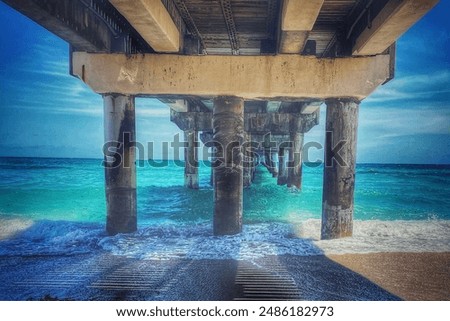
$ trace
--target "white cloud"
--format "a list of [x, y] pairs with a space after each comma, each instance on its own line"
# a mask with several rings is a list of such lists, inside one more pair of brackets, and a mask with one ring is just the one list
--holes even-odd
[[167, 118], [169, 121], [170, 113], [169, 107], [165, 107], [165, 109], [159, 109], [161, 108], [156, 109], [152, 109], [146, 108], [145, 109], [141, 108], [136, 108], [136, 115], [139, 117], [151, 117], [149, 118], [156, 117], [160, 117]]
[[401, 108], [375, 107], [361, 107], [359, 124], [361, 132], [369, 132], [378, 137], [394, 137], [407, 135], [424, 134], [450, 134], [450, 104], [448, 108], [440, 109], [433, 109], [433, 106], [426, 105], [420, 108], [416, 108], [412, 110]]
[[414, 101], [415, 100], [420, 101], [433, 99], [432, 96], [437, 95], [450, 95], [450, 70], [440, 70], [429, 74], [424, 74], [412, 75], [395, 78], [385, 85], [380, 87], [370, 96], [364, 101], [365, 103], [376, 104], [402, 100]]

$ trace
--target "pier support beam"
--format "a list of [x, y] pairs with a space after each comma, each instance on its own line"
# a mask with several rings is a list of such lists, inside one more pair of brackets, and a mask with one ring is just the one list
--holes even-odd
[[104, 95], [104, 133], [105, 139], [104, 152], [105, 160], [104, 164], [105, 170], [106, 195], [107, 207], [107, 215], [106, 230], [109, 235], [114, 235], [120, 233], [128, 233], [136, 231], [137, 227], [136, 178], [135, 151], [135, 105], [133, 96], [113, 95]]
[[244, 154], [243, 175], [243, 186], [246, 187], [250, 187], [252, 183], [253, 179], [252, 178], [253, 164], [254, 163], [250, 162], [252, 156], [250, 142], [251, 144], [251, 134], [250, 134], [246, 132], [245, 135], [245, 143], [246, 147], [244, 150]]
[[270, 160], [271, 165], [272, 175], [274, 178], [278, 177], [278, 169], [279, 165], [278, 160], [278, 153], [276, 152], [271, 151], [270, 153], [270, 157], [271, 161]]
[[273, 152], [271, 147], [266, 147], [264, 151], [264, 164], [265, 166], [269, 172], [273, 177], [277, 177], [278, 175], [278, 159], [277, 153]]
[[335, 99], [327, 101], [326, 130], [325, 153], [325, 163], [323, 183], [323, 201], [322, 218], [321, 239], [331, 239], [352, 236], [353, 224], [353, 212], [355, 177], [356, 149], [358, 118], [359, 101], [350, 99]]
[[213, 116], [214, 141], [216, 142], [216, 151], [214, 169], [214, 235], [232, 235], [242, 232], [243, 190], [243, 157], [241, 148], [244, 138], [244, 101], [240, 98], [225, 96], [220, 96], [214, 99]]
[[265, 148], [263, 152], [263, 164], [269, 172], [270, 173], [272, 173], [271, 168], [271, 164], [270, 151], [269, 151]]
[[278, 157], [279, 155], [279, 161], [278, 165], [279, 167], [278, 173], [277, 184], [282, 186], [287, 184], [287, 179], [288, 173], [287, 175], [286, 160], [286, 150], [284, 147], [280, 147], [279, 150]]
[[288, 187], [295, 187], [300, 190], [302, 186], [302, 152], [303, 148], [304, 134], [297, 132], [292, 132], [290, 138], [292, 146], [289, 150], [289, 164], [287, 184]]
[[198, 132], [194, 130], [184, 131], [185, 138], [185, 142], [187, 142], [187, 146], [185, 149], [185, 187], [193, 189], [199, 189], [198, 170]]
[[392, 57], [388, 55], [379, 55], [370, 57], [323, 59], [306, 57], [301, 55], [247, 56], [188, 55], [148, 54], [125, 55], [121, 54], [94, 54], [82, 52], [74, 52], [72, 56], [72, 73], [81, 79], [97, 93], [121, 92], [125, 94], [158, 97], [174, 96], [179, 98], [196, 96], [203, 97], [236, 95], [248, 100], [283, 100], [313, 99], [318, 101], [332, 97], [355, 97], [363, 100], [380, 85], [392, 77]]

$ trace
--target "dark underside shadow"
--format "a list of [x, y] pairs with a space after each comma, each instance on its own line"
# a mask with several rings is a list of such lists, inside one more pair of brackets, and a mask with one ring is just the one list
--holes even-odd
[[108, 255], [48, 256], [18, 257], [2, 257], [0, 261], [0, 300], [38, 300], [47, 299], [70, 300], [154, 300], [162, 301], [171, 300], [272, 300], [396, 300], [400, 299], [362, 276], [332, 261], [323, 255], [313, 256], [298, 256], [286, 255], [261, 258], [254, 261], [218, 260], [198, 260], [174, 259], [163, 261], [131, 259], [131, 258]]

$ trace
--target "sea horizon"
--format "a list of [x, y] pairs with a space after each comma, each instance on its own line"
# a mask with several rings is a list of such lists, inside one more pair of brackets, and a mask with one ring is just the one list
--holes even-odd
[[[101, 158], [93, 157], [61, 157], [39, 156], [0, 156], [0, 159], [18, 159], [22, 158], [25, 159], [56, 159], [79, 160], [95, 160], [101, 162], [105, 159]], [[388, 165], [423, 166], [450, 166], [450, 163], [413, 163], [407, 162], [403, 163], [381, 162], [356, 162], [356, 165]], [[159, 161], [167, 161], [172, 162], [177, 161], [184, 162], [184, 159], [177, 160], [173, 158], [164, 159], [162, 158], [152, 158], [150, 159], [136, 159], [136, 161], [145, 162], [150, 160]], [[303, 162], [303, 164], [307, 164], [316, 165], [311, 167], [317, 167], [323, 165], [323, 161], [318, 162]], [[210, 162], [212, 161], [206, 160], [198, 160], [201, 162]]]

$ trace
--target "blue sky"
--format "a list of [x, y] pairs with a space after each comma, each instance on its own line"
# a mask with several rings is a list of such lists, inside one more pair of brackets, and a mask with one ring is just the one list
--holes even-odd
[[[0, 2], [0, 26], [2, 33], [0, 40], [0, 136], [0, 156], [63, 157], [79, 157], [102, 158], [103, 136], [102, 99], [81, 82], [68, 74], [68, 44]], [[435, 8], [412, 28], [398, 41], [397, 50], [396, 79], [382, 86], [361, 104], [358, 137], [358, 162], [385, 163], [450, 163], [450, 20], [448, 16], [450, 9], [450, 1], [442, 0]], [[137, 120], [137, 139], [142, 142], [154, 141], [158, 147], [162, 141], [173, 141], [173, 135], [180, 132], [170, 121], [168, 108], [156, 100], [138, 98], [136, 104]], [[325, 108], [321, 109], [321, 124], [310, 131], [305, 137], [306, 141], [316, 141], [323, 144], [324, 132]], [[316, 151], [309, 159], [323, 158], [323, 151]]]

